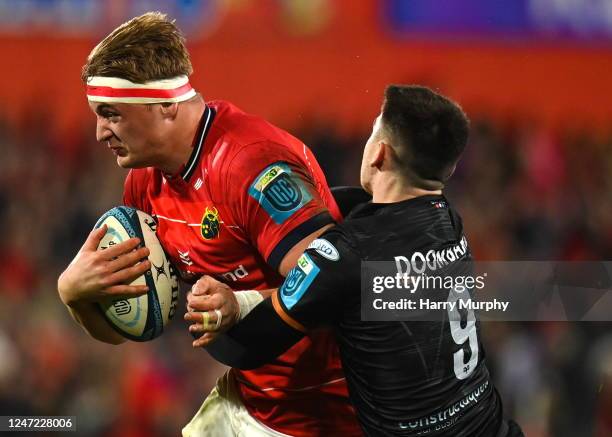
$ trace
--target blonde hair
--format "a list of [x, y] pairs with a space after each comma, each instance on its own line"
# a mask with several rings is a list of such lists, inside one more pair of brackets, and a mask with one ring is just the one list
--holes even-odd
[[190, 75], [193, 71], [189, 54], [185, 46], [185, 38], [176, 25], [174, 20], [169, 20], [166, 15], [160, 12], [149, 12], [125, 22], [114, 30], [98, 44], [90, 53], [82, 70], [81, 78], [85, 83], [90, 76], [118, 77], [137, 83], [144, 83], [148, 81], [167, 79], [182, 75]]

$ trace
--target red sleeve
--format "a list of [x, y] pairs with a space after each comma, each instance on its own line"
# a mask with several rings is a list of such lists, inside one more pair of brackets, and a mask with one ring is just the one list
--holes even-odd
[[147, 194], [148, 176], [148, 169], [131, 169], [127, 175], [124, 183], [123, 204], [140, 210], [145, 212], [151, 215], [151, 209]]
[[285, 145], [267, 141], [245, 146], [237, 152], [228, 164], [225, 184], [228, 202], [236, 220], [247, 233], [247, 237], [272, 268], [277, 269], [287, 252], [303, 238], [333, 221], [331, 216], [317, 189], [317, 183], [305, 164]]

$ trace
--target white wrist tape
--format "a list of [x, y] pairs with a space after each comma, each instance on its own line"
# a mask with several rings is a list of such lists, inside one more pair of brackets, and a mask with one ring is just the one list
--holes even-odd
[[234, 292], [236, 298], [239, 305], [239, 320], [241, 320], [258, 304], [264, 300], [263, 296], [259, 292], [255, 290], [246, 290], [242, 291], [238, 291]]

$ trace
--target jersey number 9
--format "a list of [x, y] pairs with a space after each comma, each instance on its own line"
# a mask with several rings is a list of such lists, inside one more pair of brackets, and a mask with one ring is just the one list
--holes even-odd
[[[461, 347], [453, 354], [454, 366], [454, 371], [457, 378], [461, 380], [468, 378], [473, 372], [478, 362], [478, 351], [479, 353], [475, 314], [472, 308], [467, 308], [467, 320], [464, 327], [462, 327], [461, 314], [459, 310], [459, 302], [462, 300], [460, 294], [453, 288], [449, 293], [448, 302], [455, 304], [448, 306], [448, 312], [451, 335], [455, 343]], [[467, 341], [470, 352], [470, 359], [465, 363], [465, 350], [464, 346]], [[468, 291], [464, 291], [468, 298], [469, 300], [469, 295]]]

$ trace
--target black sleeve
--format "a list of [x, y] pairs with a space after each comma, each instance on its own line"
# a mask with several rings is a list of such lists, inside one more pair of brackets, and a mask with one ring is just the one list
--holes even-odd
[[247, 370], [259, 367], [280, 355], [301, 339], [305, 335], [284, 322], [274, 309], [271, 299], [266, 299], [255, 307], [243, 320], [225, 333], [220, 335], [217, 340], [206, 348], [210, 355], [218, 361], [231, 367]]
[[304, 331], [320, 327], [335, 325], [343, 315], [343, 307], [353, 300], [360, 298], [360, 260], [341, 227], [338, 226], [329, 230], [313, 241], [298, 260], [296, 266], [289, 273], [273, 299], [274, 308], [281, 318], [297, 329]]
[[267, 263], [276, 270], [278, 270], [283, 259], [288, 252], [298, 243], [307, 236], [329, 224], [335, 223], [329, 212], [326, 211], [312, 217], [296, 227], [287, 234], [282, 239], [275, 247], [267, 258]]
[[271, 361], [301, 339], [308, 330], [316, 327], [333, 325], [343, 316], [342, 306], [348, 304], [351, 299], [360, 299], [360, 260], [344, 235], [338, 228], [333, 228], [314, 241], [299, 259], [296, 267], [290, 271], [279, 290], [255, 308], [238, 324], [221, 336], [207, 349], [215, 359], [230, 366], [245, 369], [251, 369]]

